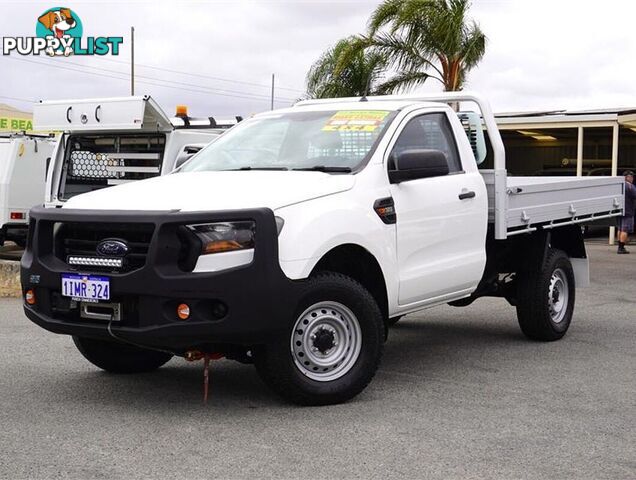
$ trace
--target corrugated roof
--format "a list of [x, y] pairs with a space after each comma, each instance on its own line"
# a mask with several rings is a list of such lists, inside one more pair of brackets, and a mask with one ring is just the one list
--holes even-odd
[[607, 115], [628, 115], [636, 113], [636, 107], [622, 107], [620, 108], [585, 109], [581, 110], [560, 110], [538, 111], [514, 112], [504, 112], [495, 114], [496, 118], [516, 118], [539, 117], [550, 117], [557, 116], [561, 117], [576, 116]]

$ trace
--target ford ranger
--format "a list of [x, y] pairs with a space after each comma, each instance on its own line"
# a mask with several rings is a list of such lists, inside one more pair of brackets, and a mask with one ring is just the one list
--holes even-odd
[[[33, 322], [52, 332], [71, 335], [79, 351], [96, 366], [116, 374], [156, 370], [174, 355], [193, 358], [211, 354], [254, 364], [265, 382], [282, 397], [299, 404], [325, 405], [346, 401], [361, 392], [372, 379], [380, 363], [388, 326], [404, 315], [441, 304], [465, 307], [481, 296], [503, 297], [514, 307], [522, 333], [533, 341], [556, 341], [566, 334], [574, 315], [576, 288], [588, 285], [588, 262], [579, 223], [611, 220], [623, 212], [623, 180], [616, 177], [509, 177], [506, 173], [504, 148], [488, 102], [471, 93], [449, 93], [427, 96], [390, 96], [302, 101], [290, 108], [262, 113], [238, 124], [192, 157], [172, 174], [73, 196], [57, 209], [34, 208], [30, 215], [31, 227], [21, 271], [25, 313]], [[448, 104], [473, 103], [478, 110], [458, 114]], [[493, 168], [477, 168], [488, 154]]]

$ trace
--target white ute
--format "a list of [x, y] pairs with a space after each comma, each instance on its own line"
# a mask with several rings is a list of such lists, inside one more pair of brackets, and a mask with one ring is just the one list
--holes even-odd
[[186, 112], [170, 119], [150, 96], [121, 97], [44, 101], [34, 105], [34, 124], [38, 130], [63, 132], [53, 155], [52, 167], [47, 178], [45, 204], [49, 207], [59, 207], [72, 196], [106, 187], [154, 177], [168, 173], [240, 120], [240, 116], [231, 120], [216, 120], [212, 117], [197, 119], [188, 117]]
[[24, 133], [2, 133], [0, 137], [0, 245], [4, 244], [5, 240], [12, 241], [23, 247], [26, 242], [29, 221], [28, 212], [34, 206], [43, 203], [47, 168], [56, 140], [53, 136]]
[[[157, 369], [174, 355], [197, 358], [221, 355], [255, 365], [266, 383], [287, 400], [301, 404], [328, 404], [346, 401], [362, 391], [378, 369], [388, 326], [406, 314], [445, 303], [462, 307], [483, 296], [503, 297], [515, 307], [520, 328], [530, 340], [551, 341], [563, 338], [574, 316], [575, 288], [589, 283], [588, 263], [579, 223], [610, 220], [622, 214], [624, 181], [620, 178], [507, 177], [503, 144], [488, 103], [473, 93], [451, 93], [427, 96], [395, 96], [304, 101], [291, 108], [263, 113], [246, 120], [192, 157], [174, 174], [76, 196], [58, 210], [36, 208], [30, 213], [36, 224], [21, 264], [26, 314], [32, 321], [53, 332], [72, 335], [80, 352], [92, 363], [111, 372], [137, 372]], [[447, 105], [454, 102], [473, 102], [480, 112], [456, 113]], [[488, 152], [494, 169], [477, 169]]]

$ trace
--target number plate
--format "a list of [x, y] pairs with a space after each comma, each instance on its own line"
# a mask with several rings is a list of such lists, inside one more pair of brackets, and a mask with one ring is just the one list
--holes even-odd
[[78, 301], [97, 302], [100, 300], [110, 300], [110, 282], [108, 277], [86, 275], [68, 274], [62, 274], [62, 295]]

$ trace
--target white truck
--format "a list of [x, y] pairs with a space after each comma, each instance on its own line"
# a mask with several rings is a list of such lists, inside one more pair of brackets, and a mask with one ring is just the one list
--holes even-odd
[[[530, 339], [544, 341], [560, 340], [569, 328], [574, 312], [575, 288], [588, 284], [588, 263], [579, 223], [613, 218], [622, 214], [624, 181], [620, 178], [507, 177], [502, 141], [488, 104], [477, 95], [457, 93], [426, 96], [395, 96], [304, 101], [291, 108], [259, 114], [237, 126], [192, 157], [175, 174], [72, 197], [61, 209], [35, 208], [30, 215], [34, 226], [21, 264], [26, 316], [51, 332], [72, 335], [79, 351], [94, 365], [111, 372], [140, 372], [158, 369], [174, 355], [195, 358], [212, 354], [255, 364], [265, 382], [286, 399], [301, 404], [321, 405], [347, 401], [365, 388], [379, 366], [388, 325], [403, 315], [445, 303], [463, 307], [482, 296], [502, 297], [515, 307], [522, 332]], [[480, 171], [484, 143], [483, 119], [494, 158], [494, 170]], [[482, 114], [455, 114], [448, 103], [474, 101]]]
[[47, 166], [56, 142], [54, 136], [23, 133], [2, 133], [0, 137], [0, 246], [7, 240], [12, 241], [21, 246], [25, 246], [29, 221], [28, 212], [34, 206], [43, 203]]
[[154, 177], [168, 173], [241, 119], [216, 120], [212, 117], [198, 119], [189, 117], [186, 110], [170, 119], [150, 96], [123, 97], [44, 101], [34, 105], [34, 124], [38, 130], [63, 132], [59, 139], [46, 182], [46, 196], [45, 203], [47, 207], [58, 207], [73, 196], [111, 186]]

